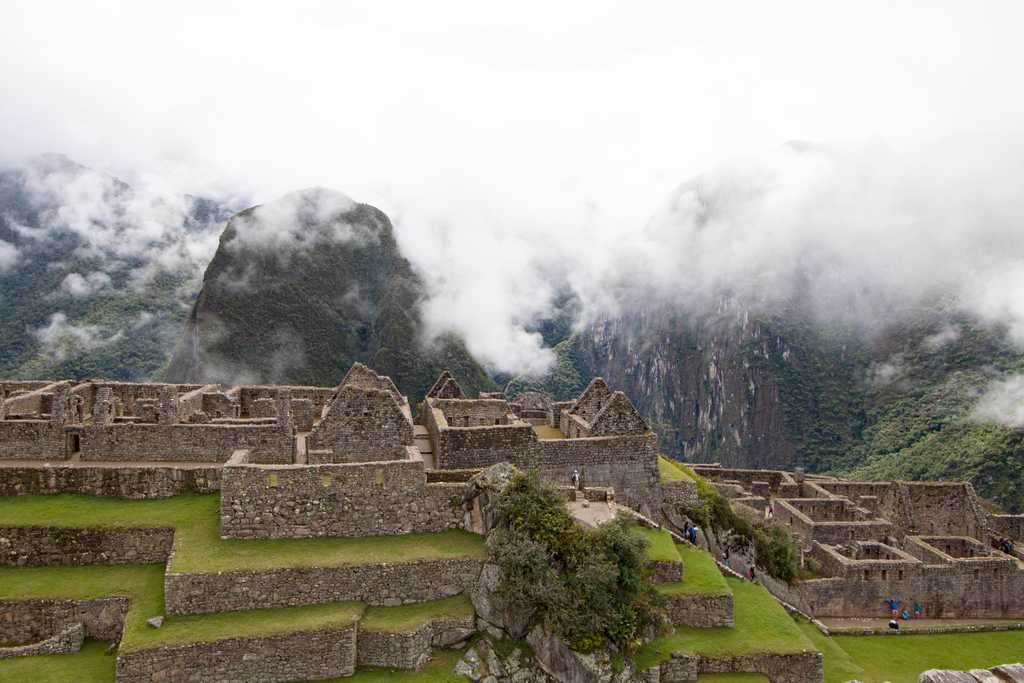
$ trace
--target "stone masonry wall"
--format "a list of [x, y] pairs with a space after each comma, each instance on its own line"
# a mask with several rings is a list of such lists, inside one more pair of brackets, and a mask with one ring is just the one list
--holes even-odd
[[674, 625], [684, 625], [702, 628], [719, 627], [734, 627], [733, 595], [729, 594], [716, 595], [696, 594], [666, 594], [666, 610], [670, 623]]
[[733, 656], [723, 655], [719, 656], [693, 655], [674, 657], [660, 666], [660, 682], [667, 683], [696, 680], [696, 674], [744, 672], [765, 674], [773, 683], [820, 683], [824, 682], [823, 658], [820, 652], [801, 652], [788, 654], [761, 653]]
[[67, 458], [64, 429], [63, 425], [41, 420], [2, 420], [0, 424], [0, 460], [24, 459], [37, 460], [62, 460]]
[[221, 534], [229, 538], [287, 538], [321, 536], [348, 537], [433, 532], [462, 527], [461, 484], [427, 484], [423, 462], [415, 448], [409, 448], [416, 458], [366, 463], [316, 465], [312, 466], [261, 466], [228, 464], [223, 470], [221, 492]]
[[250, 426], [209, 424], [115, 424], [101, 427], [84, 427], [81, 441], [82, 461], [95, 461], [225, 462], [237, 448], [250, 450], [255, 461], [284, 463], [293, 461], [294, 441], [290, 434], [279, 429], [277, 425]]
[[90, 495], [137, 499], [162, 498], [185, 493], [211, 493], [220, 489], [221, 469], [219, 465], [202, 467], [175, 467], [133, 466], [127, 464], [123, 467], [94, 466], [54, 467], [32, 466], [14, 467], [10, 466], [0, 467], [0, 496], [27, 495], [48, 495], [62, 493], [78, 493]]
[[341, 388], [322, 418], [314, 427], [307, 438], [307, 449], [310, 464], [377, 461], [404, 458], [406, 447], [414, 443], [413, 424], [403, 412], [399, 403], [390, 392], [353, 385], [346, 385]]
[[436, 617], [406, 632], [384, 632], [359, 630], [357, 644], [357, 666], [368, 666], [404, 669], [419, 669], [430, 656], [432, 647], [450, 645], [454, 643], [444, 641], [447, 634], [466, 637], [475, 630], [475, 618], [473, 614], [462, 618], [448, 617]]
[[327, 567], [298, 567], [278, 569], [182, 574], [171, 571], [165, 575], [166, 612], [170, 615], [295, 606], [342, 601], [358, 601], [377, 606], [391, 606], [446, 598], [472, 589], [476, 584], [484, 561], [476, 559], [453, 559], [390, 563], [373, 563]]
[[93, 639], [117, 641], [120, 637], [129, 604], [128, 597], [111, 597], [88, 600], [71, 600], [49, 599], [14, 601], [0, 601], [0, 642], [17, 645], [34, 643], [50, 637], [75, 623], [82, 623], [85, 627], [86, 636]]
[[0, 566], [30, 566], [164, 563], [170, 553], [173, 540], [173, 528], [110, 528], [0, 527]]
[[120, 654], [117, 661], [117, 683], [169, 683], [201, 681], [243, 681], [267, 683], [281, 681], [328, 679], [352, 675], [356, 661], [356, 639], [357, 627], [355, 623], [349, 626], [265, 637], [239, 638], [176, 646], [157, 647]]
[[76, 623], [68, 626], [60, 632], [46, 639], [33, 644], [10, 647], [0, 647], [0, 659], [28, 656], [34, 656], [58, 654], [68, 654], [78, 652], [81, 648], [86, 634], [82, 623]]

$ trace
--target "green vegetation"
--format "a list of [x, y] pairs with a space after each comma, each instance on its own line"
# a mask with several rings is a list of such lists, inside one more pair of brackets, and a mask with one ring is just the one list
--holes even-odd
[[730, 532], [754, 544], [756, 564], [770, 575], [790, 583], [795, 582], [800, 570], [796, 542], [788, 531], [782, 527], [764, 525], [760, 520], [752, 522], [737, 514], [729, 503], [712, 484], [689, 471], [695, 480], [701, 504], [699, 508], [687, 510], [687, 515], [702, 527]]
[[[393, 379], [400, 391], [414, 401], [421, 399], [443, 369], [448, 368], [467, 392], [494, 391], [498, 387], [466, 349], [461, 339], [449, 334], [427, 341], [420, 313], [426, 287], [399, 250], [390, 219], [381, 211], [364, 203], [351, 206], [348, 200], [328, 190], [305, 190], [264, 206], [272, 213], [292, 214], [299, 229], [283, 230], [272, 246], [249, 235], [278, 227], [262, 225], [260, 206], [237, 213], [226, 225], [218, 249], [208, 267], [191, 326], [196, 325], [206, 368], [199, 368], [187, 333], [173, 355], [167, 373], [172, 381], [211, 379], [218, 373], [246, 377], [261, 383], [335, 386], [354, 362], [362, 362]], [[339, 230], [354, 239], [337, 240]]]
[[44, 681], [48, 683], [112, 683], [115, 679], [116, 657], [105, 654], [108, 644], [100, 641], [89, 640], [85, 642], [80, 652], [74, 654], [48, 655], [0, 659], [0, 681]]
[[507, 603], [540, 621], [579, 651], [586, 652], [611, 645], [623, 652], [635, 649], [645, 628], [662, 625], [661, 598], [644, 577], [646, 539], [636, 532], [635, 523], [621, 517], [594, 530], [575, 525], [559, 492], [550, 484], [541, 482], [536, 472], [517, 475], [494, 502], [501, 523], [490, 539], [493, 560], [504, 570], [499, 592]]
[[640, 671], [668, 659], [673, 651], [713, 655], [728, 654], [746, 654], [760, 652], [790, 653], [814, 649], [797, 625], [775, 599], [762, 586], [728, 577], [727, 583], [734, 596], [734, 612], [735, 628], [708, 628], [676, 627], [673, 633], [660, 637], [640, 650], [635, 658]]
[[160, 564], [141, 565], [24, 567], [24, 568], [0, 567], [0, 600], [44, 598], [89, 599], [116, 596], [127, 597], [130, 602], [121, 647], [127, 646], [137, 636], [145, 637], [146, 619], [164, 614], [164, 567]]
[[726, 595], [731, 593], [729, 586], [710, 553], [690, 545], [677, 545], [676, 549], [684, 564], [684, 581], [660, 584], [656, 587], [659, 592], [666, 595], [689, 594]]
[[682, 465], [670, 459], [663, 455], [659, 455], [658, 461], [660, 478], [661, 482], [684, 481], [693, 481], [692, 477]]
[[129, 652], [152, 647], [173, 645], [194, 642], [210, 642], [238, 637], [256, 637], [330, 628], [344, 628], [358, 620], [364, 608], [361, 603], [328, 603], [296, 607], [265, 609], [167, 617], [160, 629], [137, 627], [126, 631], [120, 647], [120, 652]]
[[816, 648], [824, 653], [826, 683], [841, 683], [853, 679], [871, 683], [916, 683], [921, 672], [933, 668], [963, 670], [975, 668], [989, 668], [998, 664], [1017, 662], [1024, 651], [1024, 631], [1004, 631], [969, 633], [881, 635], [875, 636], [839, 636], [827, 637], [806, 620], [800, 620], [799, 627]]
[[634, 525], [634, 529], [647, 541], [645, 556], [648, 561], [662, 561], [677, 562], [681, 560], [672, 537], [665, 529], [655, 529]]
[[447, 532], [359, 538], [335, 538], [222, 540], [219, 535], [219, 500], [217, 495], [193, 495], [141, 501], [63, 494], [51, 496], [0, 497], [0, 524], [14, 526], [107, 527], [111, 526], [172, 527], [176, 529], [174, 558], [170, 567], [173, 572], [205, 572], [302, 566], [321, 566], [471, 557], [486, 558], [486, 546], [480, 536], [459, 530], [451, 530]]
[[391, 607], [368, 607], [360, 623], [360, 631], [371, 631], [396, 633], [411, 631], [435, 617], [444, 616], [453, 618], [472, 617], [474, 613], [473, 605], [464, 593], [449, 598], [414, 604]]

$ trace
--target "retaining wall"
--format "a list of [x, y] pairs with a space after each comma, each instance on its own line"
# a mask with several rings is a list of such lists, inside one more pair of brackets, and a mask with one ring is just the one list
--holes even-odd
[[357, 601], [376, 606], [391, 606], [446, 598], [470, 590], [475, 586], [483, 564], [480, 559], [451, 559], [447, 560], [427, 560], [398, 563], [375, 563], [329, 567], [302, 567], [261, 570], [228, 571], [212, 573], [176, 573], [172, 570], [165, 574], [166, 613], [170, 615], [295, 606], [340, 601]]
[[76, 466], [0, 466], [0, 496], [29, 495], [47, 495], [63, 493], [78, 493], [90, 495], [136, 499], [162, 498], [185, 493], [210, 493], [220, 490], [221, 470], [220, 465], [182, 467], [143, 465], [126, 465], [122, 467], [98, 466]]
[[116, 641], [120, 638], [129, 603], [128, 597], [110, 597], [96, 599], [81, 600], [39, 599], [32, 600], [0, 601], [0, 642], [17, 645], [35, 643], [50, 637], [77, 623], [84, 625], [86, 637], [101, 640]]
[[214, 642], [150, 648], [119, 655], [117, 661], [117, 683], [168, 683], [202, 681], [227, 681], [268, 682], [324, 679], [348, 676], [354, 672], [356, 661], [356, 639], [357, 627], [355, 623], [347, 627], [326, 629], [274, 636], [220, 640]]
[[165, 562], [170, 553], [174, 535], [173, 528], [112, 528], [0, 527], [0, 566], [24, 566], [140, 564]]

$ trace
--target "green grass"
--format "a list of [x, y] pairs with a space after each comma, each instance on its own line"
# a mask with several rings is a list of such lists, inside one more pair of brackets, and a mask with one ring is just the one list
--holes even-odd
[[159, 564], [143, 565], [26, 567], [22, 568], [0, 567], [0, 600], [20, 600], [42, 598], [87, 599], [116, 596], [129, 597], [130, 606], [126, 619], [122, 647], [137, 634], [147, 630], [146, 619], [164, 614], [164, 566]]
[[693, 481], [692, 478], [681, 465], [663, 455], [659, 455], [658, 462], [660, 478], [661, 482], [684, 481]]
[[361, 603], [330, 603], [297, 607], [266, 609], [168, 617], [160, 629], [144, 627], [126, 631], [120, 647], [122, 653], [155, 647], [196, 642], [211, 642], [232, 638], [265, 636], [348, 626], [361, 617], [364, 607]]
[[187, 495], [158, 500], [139, 501], [66, 494], [48, 496], [0, 497], [0, 526], [57, 526], [74, 528], [123, 526], [140, 527], [172, 527], [176, 529], [174, 558], [170, 568], [171, 572], [194, 573], [251, 569], [267, 569], [300, 566], [334, 566], [365, 563], [487, 557], [483, 537], [460, 530], [451, 530], [439, 533], [357, 538], [337, 538], [222, 540], [219, 535], [219, 497], [215, 495]]
[[636, 526], [635, 530], [648, 541], [648, 546], [646, 550], [646, 556], [648, 561], [664, 561], [679, 562], [680, 558], [671, 535], [663, 529], [653, 529], [644, 527]]
[[[895, 683], [915, 683], [921, 673], [931, 668], [950, 669], [963, 671], [975, 668], [989, 668], [998, 664], [1020, 662], [1024, 653], [1024, 632], [1017, 631], [939, 634], [905, 634], [894, 636], [835, 636], [830, 639], [848, 655], [865, 673], [859, 678], [866, 683], [881, 683], [886, 680]], [[847, 681], [841, 675], [829, 674], [828, 652], [826, 653], [827, 683]]]
[[80, 652], [72, 654], [32, 656], [0, 660], [0, 681], [44, 681], [48, 683], [112, 683], [115, 679], [116, 656], [104, 654], [109, 643], [89, 640], [85, 642]]
[[639, 651], [635, 660], [640, 671], [668, 659], [673, 651], [711, 655], [746, 654], [761, 652], [791, 653], [815, 649], [801, 630], [774, 598], [762, 586], [730, 578], [726, 580], [734, 596], [734, 612], [735, 628], [710, 628], [676, 627], [674, 633], [657, 639]]
[[[826, 636], [807, 620], [799, 619], [797, 623], [805, 635], [824, 656], [825, 683], [844, 683], [851, 680], [867, 681], [867, 674], [834, 639]], [[918, 680], [915, 675], [914, 681]]]
[[692, 594], [715, 595], [723, 595], [731, 593], [729, 586], [710, 553], [693, 546], [678, 544], [676, 549], [684, 564], [684, 581], [656, 585], [656, 589], [660, 592], [667, 595]]
[[444, 616], [455, 618], [474, 616], [474, 609], [468, 597], [464, 593], [444, 599], [393, 607], [368, 607], [360, 623], [360, 631], [390, 632], [394, 633], [411, 631], [435, 617]]

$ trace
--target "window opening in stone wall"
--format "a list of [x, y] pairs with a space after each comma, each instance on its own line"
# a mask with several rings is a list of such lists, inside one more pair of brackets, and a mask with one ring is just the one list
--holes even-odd
[[881, 578], [884, 582], [887, 578], [887, 570], [882, 570], [881, 573]]
[[81, 436], [78, 434], [69, 434], [69, 451], [71, 455], [75, 454], [80, 453], [81, 449]]

